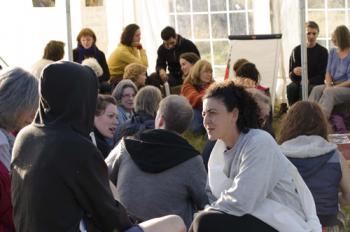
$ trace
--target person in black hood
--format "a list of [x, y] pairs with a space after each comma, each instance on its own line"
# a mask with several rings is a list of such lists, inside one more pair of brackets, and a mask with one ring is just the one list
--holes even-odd
[[182, 96], [171, 95], [163, 99], [160, 103], [155, 122], [155, 129], [142, 132], [138, 137], [128, 138], [124, 138], [111, 152], [106, 161], [108, 167], [110, 172], [110, 178], [117, 188], [116, 197], [126, 208], [133, 215], [144, 220], [169, 214], [176, 214], [182, 217], [188, 227], [191, 224], [195, 210], [203, 209], [208, 200], [205, 189], [207, 175], [200, 155], [187, 141], [180, 136], [187, 128], [191, 121], [193, 114], [192, 108], [187, 99]]
[[[28, 231], [42, 232], [51, 231], [80, 231], [81, 227], [86, 227], [87, 231], [143, 231], [141, 227], [133, 224], [123, 206], [114, 199], [109, 185], [107, 168], [100, 153], [91, 141], [89, 134], [93, 130], [97, 93], [97, 79], [92, 69], [72, 62], [57, 62], [47, 66], [43, 71], [40, 83], [40, 105], [34, 123], [21, 130], [15, 142], [11, 167], [12, 175], [12, 195], [14, 222], [17, 232]], [[172, 222], [179, 228], [182, 222], [177, 218], [171, 217]], [[148, 227], [142, 227], [146, 232]]]

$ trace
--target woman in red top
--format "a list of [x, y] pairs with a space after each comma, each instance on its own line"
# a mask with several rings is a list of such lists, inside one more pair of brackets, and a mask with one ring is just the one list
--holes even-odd
[[212, 66], [208, 61], [204, 60], [198, 60], [192, 68], [189, 75], [185, 80], [181, 89], [181, 93], [180, 94], [187, 98], [192, 106], [194, 110], [194, 116], [193, 120], [189, 129], [193, 132], [199, 134], [205, 133], [202, 123], [203, 119], [201, 114], [202, 110], [202, 98], [210, 84], [214, 82], [212, 71]]

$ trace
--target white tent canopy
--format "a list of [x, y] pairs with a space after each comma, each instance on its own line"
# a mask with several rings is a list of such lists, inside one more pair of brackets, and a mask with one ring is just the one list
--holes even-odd
[[[94, 2], [103, 2], [103, 6], [93, 7], [85, 7], [86, 0], [55, 0], [55, 7], [32, 7], [32, 0], [0, 0], [0, 14], [1, 30], [0, 57], [6, 61], [10, 66], [20, 66], [28, 69], [37, 60], [41, 58], [44, 47], [49, 40], [59, 40], [67, 42], [66, 1], [70, 2], [71, 28], [71, 36], [73, 49], [76, 45], [75, 37], [83, 27], [91, 27], [97, 35], [97, 46], [108, 56], [119, 44], [121, 31], [127, 24], [134, 23], [140, 25], [141, 29], [143, 46], [147, 51], [149, 63], [149, 72], [153, 72], [155, 68], [157, 47], [161, 44], [160, 32], [166, 25], [173, 25], [180, 34], [185, 34], [187, 38], [191, 39], [202, 49], [211, 54], [203, 56], [214, 64], [214, 74], [217, 79], [222, 79], [223, 75], [218, 70], [224, 70], [225, 61], [230, 51], [228, 45], [224, 49], [215, 46], [224, 40], [228, 43], [228, 33], [220, 39], [215, 38], [217, 33], [214, 23], [218, 23], [229, 31], [233, 28], [248, 28], [243, 34], [282, 34], [280, 54], [280, 69], [278, 73], [277, 89], [276, 96], [283, 101], [285, 80], [289, 81], [288, 74], [288, 63], [290, 54], [293, 48], [301, 42], [300, 18], [299, 1], [291, 0], [208, 0], [204, 1], [198, 0], [102, 0]], [[306, 20], [315, 20], [321, 24], [321, 35], [328, 48], [330, 32], [339, 24], [348, 24], [347, 20], [350, 10], [346, 3], [342, 9], [334, 8], [323, 16], [318, 12], [328, 12], [328, 6], [334, 5], [333, 1], [315, 0], [308, 0], [306, 10]], [[208, 28], [199, 26], [202, 19], [208, 19]], [[222, 15], [227, 15], [227, 20], [222, 22]], [[219, 58], [212, 56], [216, 53], [221, 53]], [[344, 17], [340, 17], [338, 12], [344, 12]], [[308, 6], [316, 8], [309, 11]], [[244, 20], [240, 22], [236, 17]], [[241, 8], [243, 4], [247, 9]], [[67, 53], [64, 59], [68, 59]], [[210, 46], [206, 47], [209, 41]]]

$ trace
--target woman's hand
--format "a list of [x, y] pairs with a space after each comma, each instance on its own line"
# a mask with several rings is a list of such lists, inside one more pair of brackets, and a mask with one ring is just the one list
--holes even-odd
[[134, 47], [136, 47], [138, 49], [142, 49], [142, 46], [140, 42], [132, 42], [131, 46]]

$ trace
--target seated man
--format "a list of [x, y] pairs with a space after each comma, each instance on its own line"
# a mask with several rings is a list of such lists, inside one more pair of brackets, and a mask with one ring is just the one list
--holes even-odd
[[[316, 22], [312, 21], [307, 22], [307, 52], [308, 74], [308, 92], [310, 93], [314, 86], [324, 84], [324, 80], [326, 71], [328, 56], [328, 50], [316, 42], [319, 32], [319, 27]], [[290, 106], [301, 99], [301, 72], [301, 46], [299, 45], [293, 49], [290, 59], [289, 64], [289, 75], [292, 82], [287, 87], [287, 94], [288, 102]]]
[[187, 99], [181, 96], [171, 95], [161, 101], [155, 122], [155, 129], [146, 131], [142, 133], [136, 138], [126, 138], [122, 140], [106, 159], [106, 162], [110, 172], [110, 178], [117, 188], [116, 197], [126, 208], [130, 213], [143, 220], [170, 214], [176, 214], [182, 217], [188, 227], [191, 224], [195, 210], [203, 209], [208, 200], [205, 190], [206, 181], [207, 177], [202, 158], [196, 150], [184, 139], [179, 135], [186, 130], [190, 123], [193, 115], [192, 108]]
[[[159, 46], [157, 53], [158, 55], [156, 65], [156, 72], [150, 76], [148, 81], [149, 83], [158, 87], [166, 81], [168, 81], [170, 86], [176, 86], [182, 84], [182, 77], [181, 68], [179, 60], [181, 54], [187, 52], [193, 52], [200, 56], [200, 54], [195, 44], [189, 40], [183, 37], [175, 32], [174, 28], [168, 26], [163, 29], [161, 33], [161, 37], [163, 41], [163, 44]], [[167, 68], [169, 72], [167, 75]]]
[[11, 169], [12, 173], [12, 195], [14, 222], [17, 232], [32, 231], [39, 232], [80, 231], [81, 227], [86, 227], [81, 231], [104, 231], [108, 232], [117, 231], [137, 232], [158, 231], [185, 231], [185, 226], [179, 216], [173, 216], [156, 219], [136, 225], [132, 223], [127, 213], [122, 205], [114, 199], [109, 185], [107, 168], [101, 154], [90, 140], [89, 134], [93, 130], [94, 120], [94, 114], [96, 106], [98, 81], [92, 69], [73, 62], [61, 62], [48, 65], [42, 72], [40, 84], [40, 107], [33, 124], [20, 131], [13, 148]]

